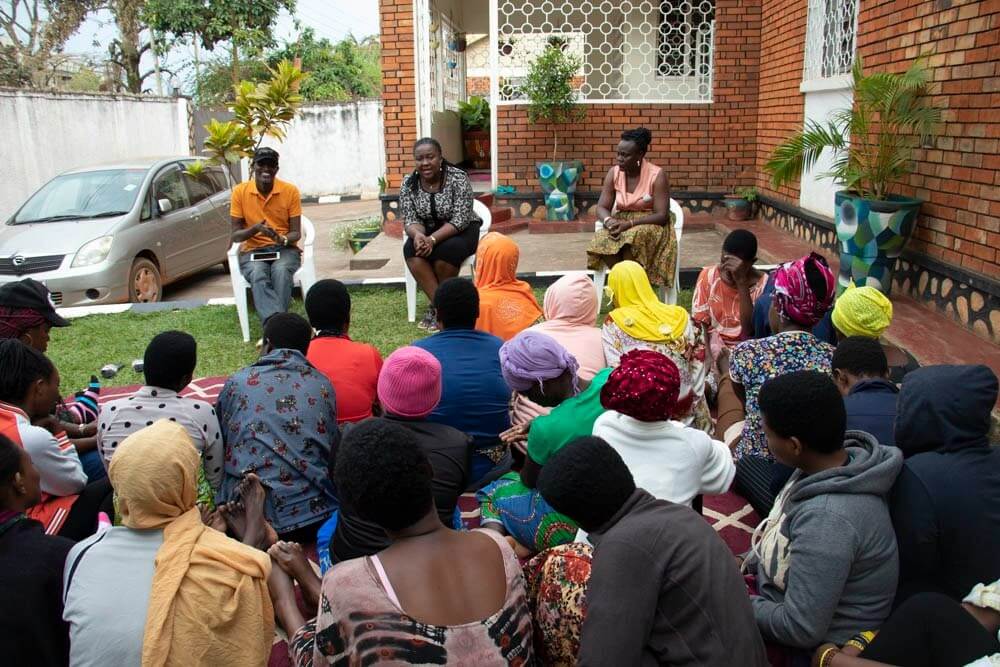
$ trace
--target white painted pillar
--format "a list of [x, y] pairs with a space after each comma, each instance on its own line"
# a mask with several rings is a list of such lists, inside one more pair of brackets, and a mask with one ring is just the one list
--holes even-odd
[[498, 186], [498, 104], [500, 99], [499, 90], [499, 15], [498, 0], [489, 0], [489, 43], [488, 47], [490, 78], [490, 89], [489, 94], [491, 123], [490, 128], [491, 156], [491, 178], [492, 188], [494, 192]]
[[414, 39], [416, 114], [416, 126], [418, 138], [431, 135], [432, 120], [432, 109], [430, 83], [430, 42], [429, 38], [430, 16], [430, 7], [429, 0], [414, 0]]
[[181, 97], [176, 99], [176, 111], [178, 127], [178, 146], [182, 149], [180, 153], [187, 155], [197, 154], [200, 153], [200, 147], [192, 146], [190, 130], [191, 122], [190, 116], [193, 112], [187, 98]]

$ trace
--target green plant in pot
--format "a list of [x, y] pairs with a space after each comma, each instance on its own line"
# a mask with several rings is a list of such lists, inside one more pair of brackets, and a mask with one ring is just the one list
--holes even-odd
[[754, 186], [736, 188], [735, 194], [726, 196], [723, 201], [727, 211], [727, 219], [734, 221], [744, 221], [753, 217], [756, 211], [757, 194], [757, 190]]
[[537, 163], [537, 172], [545, 198], [548, 220], [572, 220], [575, 216], [573, 196], [577, 182], [583, 171], [582, 161], [557, 161], [559, 142], [559, 127], [564, 124], [578, 122], [585, 116], [585, 108], [577, 102], [572, 82], [583, 63], [579, 58], [566, 54], [559, 46], [549, 43], [541, 54], [532, 63], [528, 74], [520, 90], [529, 99], [528, 116], [530, 123], [546, 122], [553, 128], [553, 148], [552, 161]]
[[824, 149], [832, 149], [834, 158], [832, 169], [825, 175], [844, 185], [844, 189], [835, 194], [835, 220], [840, 249], [839, 294], [850, 284], [874, 286], [888, 295], [896, 261], [915, 228], [921, 200], [891, 194], [891, 188], [913, 170], [912, 155], [914, 148], [929, 141], [940, 118], [940, 110], [930, 104], [927, 95], [933, 77], [921, 56], [903, 73], [876, 72], [864, 74], [860, 56], [853, 67], [853, 107], [832, 112], [827, 123], [807, 122], [805, 128], [777, 147], [765, 167], [771, 173], [774, 186], [797, 181], [803, 172], [814, 165]]
[[466, 101], [459, 103], [459, 112], [463, 134], [463, 142], [465, 150], [465, 159], [472, 161], [474, 167], [478, 169], [486, 169], [491, 167], [491, 146], [490, 127], [491, 117], [489, 101], [481, 97], [473, 96]]
[[381, 218], [376, 217], [339, 225], [333, 230], [332, 239], [335, 248], [347, 246], [356, 254], [381, 233]]

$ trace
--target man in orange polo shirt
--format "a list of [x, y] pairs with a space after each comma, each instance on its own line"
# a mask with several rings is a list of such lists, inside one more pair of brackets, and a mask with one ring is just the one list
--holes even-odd
[[301, 200], [299, 191], [294, 185], [276, 178], [280, 156], [274, 149], [265, 147], [257, 150], [253, 159], [253, 179], [237, 185], [232, 191], [231, 204], [232, 241], [241, 243], [239, 262], [241, 273], [251, 285], [255, 309], [262, 324], [273, 314], [287, 311], [290, 304], [294, 273], [301, 265], [301, 255], [297, 244], [301, 235]]

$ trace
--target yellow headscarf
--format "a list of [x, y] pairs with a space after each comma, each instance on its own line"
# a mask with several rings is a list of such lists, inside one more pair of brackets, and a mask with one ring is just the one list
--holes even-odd
[[612, 320], [627, 334], [639, 340], [650, 342], [664, 342], [678, 339], [684, 334], [689, 321], [689, 314], [683, 307], [664, 304], [657, 299], [646, 274], [641, 265], [633, 261], [617, 262], [610, 272], [608, 283], [616, 307], [609, 313]]
[[855, 287], [852, 283], [836, 300], [832, 314], [833, 325], [845, 336], [861, 336], [878, 339], [890, 325], [893, 314], [892, 302], [881, 292], [872, 286]]
[[201, 460], [184, 428], [175, 422], [161, 420], [123, 440], [109, 465], [109, 477], [117, 495], [123, 525], [137, 530], [163, 528], [163, 543], [157, 552], [143, 641], [142, 667], [205, 665], [262, 665], [267, 662], [273, 640], [274, 616], [267, 585], [271, 562], [267, 555], [205, 526], [195, 505], [197, 494], [197, 471]]

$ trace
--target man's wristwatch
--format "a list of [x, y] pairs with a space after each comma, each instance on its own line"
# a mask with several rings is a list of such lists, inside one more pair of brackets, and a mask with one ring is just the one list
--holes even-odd
[[280, 238], [282, 245], [286, 247], [289, 245], [289, 241], [287, 237], [288, 236], [281, 235]]
[[436, 245], [436, 238], [432, 235], [428, 235], [427, 237], [429, 241], [430, 241], [432, 245]]

